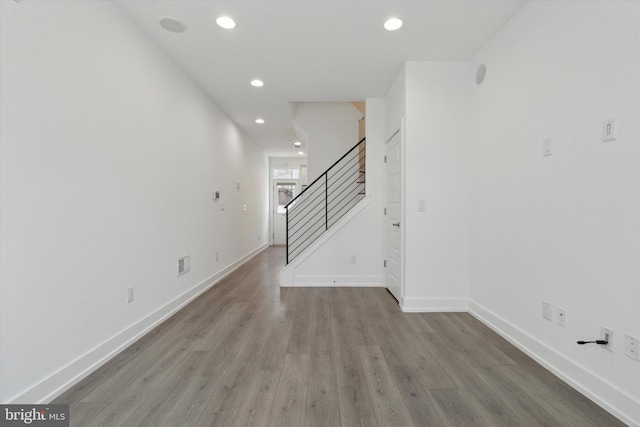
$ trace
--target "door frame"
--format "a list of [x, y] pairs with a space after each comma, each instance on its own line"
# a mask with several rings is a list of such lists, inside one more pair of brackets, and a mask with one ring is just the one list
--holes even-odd
[[[405, 152], [405, 141], [406, 137], [405, 130], [405, 119], [401, 118], [400, 122], [385, 140], [384, 148], [385, 158], [387, 151], [387, 143], [397, 134], [399, 134], [400, 140], [400, 177], [401, 181], [400, 186], [400, 214], [399, 212], [400, 228], [399, 233], [401, 258], [399, 263], [400, 273], [400, 297], [398, 300], [399, 306], [402, 307], [405, 294], [405, 257], [406, 252], [405, 241], [406, 219], [404, 202], [405, 200], [405, 161], [406, 157]], [[387, 240], [386, 231], [387, 223], [386, 219], [387, 203], [387, 164], [385, 160], [384, 166], [383, 181], [383, 203], [385, 211], [382, 222], [383, 232], [383, 258], [386, 264], [387, 254]], [[388, 290], [387, 284], [386, 265], [383, 269], [383, 286]]]
[[[273, 228], [274, 220], [274, 202], [274, 181], [278, 180], [273, 178], [274, 170], [283, 168], [288, 169], [299, 169], [304, 165], [306, 166], [307, 162], [307, 158], [270, 157], [268, 169], [269, 173], [268, 182], [268, 207], [269, 205], [268, 214], [268, 225], [269, 231], [267, 240], [269, 245], [273, 247], [274, 241], [273, 237], [274, 233], [274, 226]], [[298, 190], [298, 194], [299, 194], [301, 186], [304, 183], [303, 179], [307, 179], [301, 175]]]

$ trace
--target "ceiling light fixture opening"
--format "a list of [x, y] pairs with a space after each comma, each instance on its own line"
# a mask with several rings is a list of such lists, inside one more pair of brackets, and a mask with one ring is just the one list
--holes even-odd
[[216, 19], [216, 21], [217, 25], [224, 29], [232, 29], [236, 27], [236, 24], [234, 20], [227, 16], [221, 16]]
[[250, 82], [252, 86], [256, 87], [260, 87], [264, 86], [264, 82], [258, 79], [255, 79]]
[[389, 18], [384, 24], [384, 28], [389, 31], [395, 31], [401, 28], [403, 24], [402, 20], [398, 18]]
[[300, 145], [302, 145], [300, 141], [297, 141], [293, 143], [294, 147], [298, 148], [302, 146]]
[[159, 22], [160, 26], [167, 31], [174, 33], [182, 33], [187, 29], [182, 23], [177, 20], [173, 18], [167, 17], [162, 17]]
[[299, 151], [298, 154], [300, 155], [304, 155], [304, 152], [303, 151]]
[[260, 124], [264, 124], [265, 122], [265, 120], [261, 118], [259, 118], [255, 120], [255, 123]]

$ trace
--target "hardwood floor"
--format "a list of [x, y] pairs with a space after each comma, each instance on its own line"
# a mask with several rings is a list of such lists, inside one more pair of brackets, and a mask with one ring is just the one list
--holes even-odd
[[283, 248], [271, 248], [263, 252], [53, 402], [70, 404], [72, 426], [376, 426], [611, 426], [624, 425], [466, 313], [404, 314], [385, 288], [279, 288], [278, 275], [284, 259]]

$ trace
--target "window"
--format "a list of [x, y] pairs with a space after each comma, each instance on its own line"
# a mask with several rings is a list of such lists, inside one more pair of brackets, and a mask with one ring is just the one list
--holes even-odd
[[278, 194], [277, 199], [278, 200], [277, 213], [284, 214], [286, 211], [285, 206], [291, 202], [295, 197], [296, 184], [290, 183], [282, 183], [277, 185], [277, 190]]
[[300, 177], [300, 170], [298, 169], [274, 169], [273, 172], [273, 178], [276, 179], [299, 179]]

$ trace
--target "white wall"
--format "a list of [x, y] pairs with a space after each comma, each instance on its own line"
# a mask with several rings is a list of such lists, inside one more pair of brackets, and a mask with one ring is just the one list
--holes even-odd
[[[640, 425], [640, 363], [624, 356], [624, 334], [640, 335], [640, 2], [603, 2], [530, 2], [472, 61], [473, 73], [480, 62], [487, 65], [487, 77], [481, 86], [472, 85], [471, 204], [471, 235], [470, 244], [471, 310], [507, 334], [570, 383], [631, 424]], [[598, 338], [601, 324], [616, 330], [612, 353], [595, 345], [578, 346], [576, 340]], [[612, 117], [618, 118], [618, 141], [601, 142], [601, 122]], [[541, 318], [541, 301], [550, 301], [554, 316], [551, 322]], [[557, 307], [566, 309], [566, 327], [557, 326]], [[552, 156], [542, 157], [542, 141], [551, 138]]]
[[404, 64], [391, 84], [385, 98], [385, 134], [384, 143], [392, 136], [394, 132], [400, 129], [402, 122], [405, 118], [406, 114], [406, 67]]
[[[366, 126], [366, 199], [362, 208], [354, 210], [358, 212], [351, 219], [350, 212], [338, 223], [347, 222], [336, 230], [330, 229], [331, 238], [324, 240], [310, 247], [309, 253], [300, 256], [301, 260], [294, 261], [283, 270], [281, 284], [287, 286], [382, 286], [382, 211], [383, 195], [382, 191], [385, 104], [383, 99], [367, 99], [366, 104], [367, 117]], [[356, 255], [356, 264], [351, 264], [351, 255]]]
[[[265, 243], [268, 226], [267, 159], [227, 116], [111, 2], [46, 1], [2, 2], [1, 7], [0, 68], [1, 218], [0, 290], [1, 294], [0, 402], [44, 402], [214, 281]], [[191, 272], [176, 278], [177, 257], [191, 255]], [[135, 286], [135, 302], [125, 305], [126, 288]], [[221, 190], [221, 201], [212, 201], [213, 188]]]
[[[468, 62], [429, 63], [425, 62], [407, 62], [406, 67], [405, 177], [405, 284], [404, 307], [448, 309], [466, 309], [465, 301], [468, 295], [468, 206], [467, 153], [469, 146], [469, 105]], [[418, 200], [426, 201], [426, 212], [418, 212]]]
[[[468, 74], [469, 66], [466, 62], [410, 62], [406, 63], [389, 90], [386, 100], [386, 135], [391, 137], [404, 117], [404, 172], [404, 213], [401, 225], [404, 241], [404, 273], [401, 305], [405, 311], [465, 310], [468, 293], [468, 211], [467, 152], [469, 144], [468, 124], [470, 119]], [[426, 212], [418, 212], [419, 200], [425, 200]]]
[[351, 102], [302, 102], [296, 104], [294, 122], [296, 129], [306, 137], [308, 164], [308, 178], [310, 183], [323, 173], [350, 149], [358, 143], [358, 123], [362, 115]]

